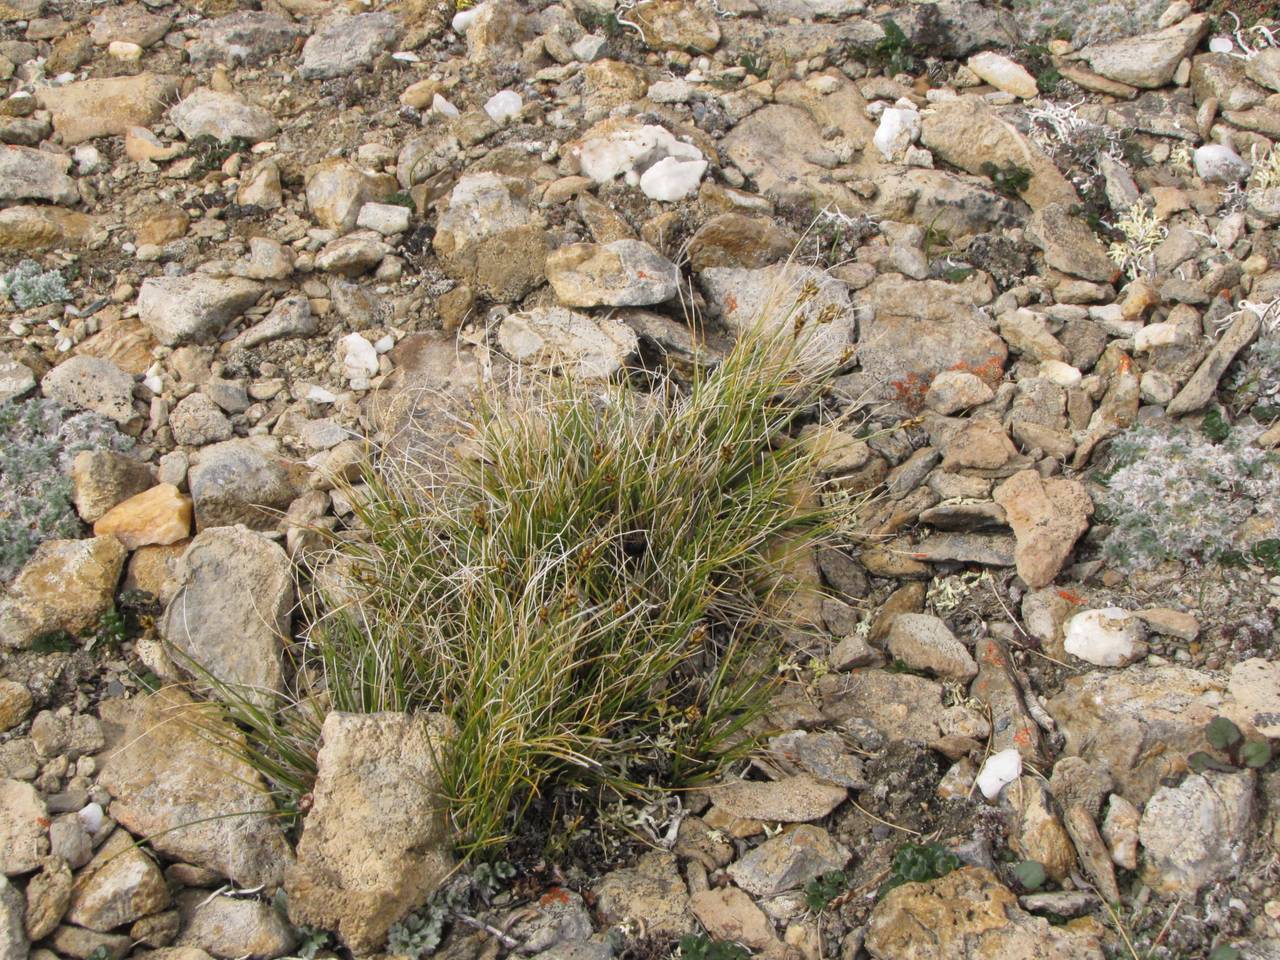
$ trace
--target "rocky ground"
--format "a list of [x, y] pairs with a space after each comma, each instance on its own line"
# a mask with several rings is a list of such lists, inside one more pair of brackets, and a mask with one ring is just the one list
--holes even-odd
[[[1280, 736], [1280, 677], [1274, 631], [1280, 600], [1280, 429], [1280, 32], [1174, 5], [1130, 4], [1064, 21], [1049, 4], [925, 3], [868, 7], [860, 0], [602, 0], [449, 2], [0, 0], [0, 252], [7, 314], [0, 336], [0, 523], [0, 957], [197, 960], [384, 951], [472, 958], [512, 950], [550, 960], [668, 957], [682, 934], [692, 960], [737, 960], [732, 944], [776, 959], [1280, 957], [1280, 774], [1266, 738]], [[583, 811], [576, 832], [542, 808], [504, 867], [473, 871], [405, 920], [449, 868], [448, 844], [421, 784], [433, 776], [426, 733], [400, 716], [328, 718], [316, 785], [301, 823], [281, 823], [254, 770], [216, 746], [238, 735], [177, 687], [190, 657], [223, 682], [280, 689], [322, 533], [347, 527], [366, 445], [432, 427], [436, 398], [502, 366], [546, 367], [595, 378], [715, 353], [777, 293], [805, 290], [806, 349], [850, 357], [837, 399], [866, 413], [813, 433], [839, 489], [879, 494], [847, 547], [813, 558], [829, 597], [811, 609], [812, 637], [785, 658], [767, 752], [714, 789]]]

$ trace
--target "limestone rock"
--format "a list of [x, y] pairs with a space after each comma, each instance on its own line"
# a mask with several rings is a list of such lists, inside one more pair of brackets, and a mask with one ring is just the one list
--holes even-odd
[[95, 449], [78, 452], [72, 463], [71, 475], [73, 486], [72, 498], [81, 519], [88, 523], [93, 523], [114, 506], [149, 488], [155, 482], [150, 467], [134, 458], [108, 449]]
[[289, 851], [264, 783], [253, 768], [216, 742], [224, 738], [233, 749], [243, 736], [211, 706], [197, 703], [177, 688], [168, 688], [117, 707], [112, 717], [123, 724], [123, 731], [104, 759], [98, 782], [112, 795], [111, 815], [134, 835], [148, 837], [151, 846], [168, 857], [206, 868], [240, 886], [277, 885], [282, 881]]
[[980, 101], [970, 96], [934, 106], [923, 114], [921, 141], [938, 158], [975, 175], [984, 173], [983, 164], [991, 163], [1000, 168], [1011, 164], [1027, 168], [1032, 173], [1027, 187], [1021, 196], [1035, 211], [1051, 203], [1070, 205], [1080, 202], [1075, 190], [1046, 155], [1010, 123], [993, 112]]
[[1105, 283], [1114, 280], [1119, 271], [1094, 233], [1082, 220], [1069, 212], [1069, 204], [1057, 202], [1042, 205], [1033, 214], [1026, 226], [1027, 237], [1044, 251], [1045, 259], [1050, 266], [1063, 272], [1092, 281]]
[[288, 638], [294, 598], [292, 565], [281, 546], [241, 526], [205, 528], [195, 537], [179, 562], [176, 578], [179, 585], [159, 624], [163, 637], [186, 657], [177, 664], [198, 679], [206, 672], [220, 682], [243, 688], [245, 693], [265, 702], [271, 693], [283, 688], [282, 649]]
[[1160, 893], [1194, 897], [1203, 886], [1237, 875], [1244, 860], [1254, 815], [1255, 773], [1251, 770], [1234, 773], [1207, 771], [1203, 774], [1190, 774], [1178, 787], [1160, 787], [1148, 801], [1139, 826], [1139, 833], [1145, 853], [1144, 881]]
[[745, 892], [731, 886], [697, 892], [691, 898], [691, 907], [695, 915], [711, 937], [716, 940], [740, 943], [754, 950], [766, 950], [778, 943], [777, 935], [767, 917]]
[[118, 504], [104, 514], [94, 525], [95, 536], [114, 535], [129, 551], [148, 545], [167, 545], [176, 543], [190, 535], [193, 512], [191, 499], [182, 493], [173, 484], [159, 484]]
[[574, 244], [559, 248], [548, 255], [545, 266], [547, 278], [561, 303], [570, 307], [620, 306], [645, 306], [664, 302], [675, 296], [679, 287], [679, 274], [675, 266], [641, 240], [622, 239], [605, 244]]
[[78, 81], [61, 86], [42, 86], [37, 88], [37, 101], [42, 108], [51, 111], [54, 128], [66, 146], [72, 146], [97, 137], [124, 135], [131, 127], [147, 127], [159, 119], [168, 105], [176, 99], [179, 79], [171, 76], [144, 73], [133, 76]]
[[194, 393], [180, 400], [170, 414], [169, 423], [176, 443], [186, 446], [202, 446], [228, 440], [233, 436], [234, 430], [230, 421], [213, 400], [203, 393]]
[[[61, 921], [69, 905], [73, 886], [73, 877], [68, 862], [57, 856], [56, 854], [46, 859], [40, 872], [31, 877], [27, 884], [25, 929], [28, 938], [33, 941], [41, 940], [55, 929]], [[0, 945], [4, 936], [0, 933]]]
[[510, 302], [520, 299], [542, 282], [547, 254], [547, 238], [541, 223], [534, 215], [525, 196], [526, 184], [494, 173], [477, 173], [461, 178], [450, 194], [439, 217], [433, 247], [445, 270], [456, 279], [468, 282], [478, 294], [498, 302]]
[[439, 752], [449, 729], [446, 720], [393, 713], [365, 715], [331, 713], [325, 720], [312, 807], [306, 818], [297, 850], [297, 861], [285, 877], [292, 921], [335, 931], [354, 952], [365, 953], [381, 946], [391, 925], [433, 892], [452, 870], [449, 834], [439, 800]]
[[292, 49], [296, 41], [306, 34], [297, 24], [277, 15], [253, 10], [241, 10], [227, 16], [201, 22], [193, 30], [196, 39], [187, 49], [193, 63], [260, 64], [272, 56]]
[[1028, 775], [1024, 775], [1006, 789], [1005, 796], [1013, 805], [1016, 815], [1016, 821], [1010, 835], [1010, 846], [1020, 857], [1042, 863], [1047, 875], [1057, 883], [1068, 877], [1076, 865], [1075, 851], [1067, 831], [1054, 808], [1052, 799], [1040, 780]]
[[820, 819], [830, 813], [846, 800], [848, 795], [846, 789], [802, 774], [776, 781], [756, 781], [738, 780], [710, 787], [707, 791], [716, 807], [734, 817], [741, 819], [787, 822], [804, 822]]
[[[0, 874], [7, 877], [25, 874], [37, 869], [48, 850], [47, 811], [43, 797], [29, 784], [18, 780], [0, 780]], [[21, 928], [21, 909], [19, 915], [19, 931]]]
[[79, 355], [70, 357], [52, 369], [40, 382], [45, 395], [69, 407], [92, 411], [108, 418], [125, 427], [135, 424], [140, 418], [132, 404], [133, 378], [110, 361], [92, 356]]
[[729, 212], [712, 217], [702, 224], [690, 239], [688, 247], [691, 269], [697, 272], [714, 267], [757, 269], [785, 259], [796, 245], [796, 237], [769, 218]]
[[0, 733], [6, 732], [25, 720], [32, 710], [33, 700], [31, 693], [23, 684], [6, 679], [0, 679]]
[[54, 207], [19, 205], [0, 210], [0, 251], [17, 251], [38, 252], [54, 247], [90, 247], [106, 240], [107, 234], [99, 218], [75, 211]]
[[76, 877], [66, 918], [70, 923], [103, 933], [166, 908], [171, 900], [163, 874], [150, 857], [134, 844], [133, 838], [125, 831], [117, 829], [100, 847], [92, 860]]
[[241, 138], [252, 143], [270, 139], [278, 130], [278, 125], [269, 111], [250, 104], [235, 95], [215, 91], [205, 87], [199, 87], [170, 109], [170, 118], [189, 142], [201, 136], [210, 136], [219, 141], [228, 141], [234, 138]]
[[26, 647], [38, 636], [59, 631], [78, 635], [94, 626], [113, 601], [115, 589], [126, 555], [126, 550], [115, 537], [106, 536], [80, 540], [50, 540], [40, 544], [14, 580], [7, 596], [0, 600], [0, 642], [10, 646]]
[[346, 75], [370, 65], [378, 54], [396, 43], [402, 32], [398, 18], [390, 12], [360, 14], [353, 17], [338, 15], [325, 20], [304, 45], [300, 73], [304, 80], [321, 80]]
[[1164, 86], [1172, 80], [1179, 63], [1196, 49], [1209, 27], [1209, 18], [1202, 14], [1195, 14], [1178, 23], [1158, 31], [1086, 47], [1079, 55], [1098, 73], [1107, 78], [1136, 87], [1150, 89]]
[[217, 278], [203, 274], [191, 274], [186, 276], [149, 278], [142, 283], [138, 298], [139, 318], [162, 344], [170, 346], [196, 341], [205, 341], [216, 337], [230, 322], [258, 300], [263, 288], [257, 283], [243, 278]]
[[22, 892], [4, 876], [0, 876], [0, 954], [13, 960], [26, 960], [29, 953], [29, 942], [23, 927], [24, 902]]
[[283, 459], [273, 445], [260, 444], [253, 438], [230, 440], [201, 449], [188, 478], [198, 528], [243, 524], [254, 530], [272, 530], [280, 522], [276, 511], [283, 512], [297, 495], [300, 486], [297, 474]]
[[675, 857], [667, 852], [651, 852], [642, 856], [635, 867], [616, 870], [605, 875], [594, 887], [599, 917], [607, 924], [616, 924], [627, 920], [642, 921], [649, 932], [678, 936], [694, 931], [696, 922], [690, 910], [688, 891], [679, 874]]
[[1043, 479], [1034, 469], [1016, 473], [994, 490], [993, 499], [1004, 508], [1008, 522], [1016, 537], [1015, 562], [1019, 575], [1033, 590], [1044, 587], [1053, 581], [1070, 555], [1076, 541], [1087, 529], [1094, 508], [1087, 491], [1078, 481], [1064, 478]]
[[181, 919], [180, 933], [176, 942], [177, 948], [194, 948], [216, 957], [247, 957], [267, 959], [287, 955], [297, 943], [297, 935], [275, 905], [261, 900], [229, 897], [220, 894], [212, 896], [201, 890], [185, 890], [178, 897]]
[[605, 317], [595, 318], [564, 308], [539, 308], [507, 316], [499, 325], [497, 343], [513, 361], [545, 367], [564, 367], [582, 378], [601, 379], [614, 375], [637, 352], [638, 338], [633, 329], [619, 321]]
[[67, 173], [71, 163], [71, 157], [46, 152], [23, 146], [2, 145], [0, 149], [0, 200], [43, 200], [62, 205], [71, 205], [79, 201], [79, 195], [75, 183]]
[[322, 227], [342, 233], [355, 229], [361, 207], [366, 202], [385, 199], [395, 191], [395, 181], [388, 177], [368, 174], [342, 158], [329, 158], [307, 169], [305, 180], [305, 190], [308, 209]]
[[1039, 95], [1038, 87], [1035, 79], [1024, 67], [1006, 57], [991, 51], [984, 51], [970, 57], [967, 62], [968, 68], [980, 78], [998, 89], [1023, 99], [1032, 99]]
[[979, 713], [962, 705], [943, 706], [943, 684], [921, 677], [875, 669], [864, 669], [845, 675], [829, 675], [821, 679], [818, 685], [823, 715], [835, 723], [856, 719], [867, 721], [889, 739], [931, 743], [949, 735], [985, 739], [991, 727]]
[[1258, 336], [1262, 326], [1258, 313], [1245, 308], [1226, 330], [1183, 388], [1167, 406], [1166, 413], [1170, 416], [1176, 416], [1200, 410], [1210, 401], [1223, 375], [1238, 353], [1253, 342]]
[[800, 887], [816, 876], [844, 868], [851, 854], [825, 830], [811, 825], [802, 825], [769, 840], [749, 852], [726, 871], [738, 886], [756, 896], [767, 897]]
[[874, 908], [868, 922], [865, 946], [874, 960], [946, 960], [963, 957], [988, 957], [1000, 960], [1104, 960], [1101, 944], [1103, 928], [1095, 922], [1057, 927], [1022, 910], [1014, 894], [1002, 885], [990, 871], [979, 867], [963, 867], [929, 883], [906, 883], [890, 891]]
[[887, 648], [892, 655], [912, 668], [926, 670], [945, 679], [968, 681], [978, 674], [978, 668], [972, 656], [941, 619], [927, 614], [903, 613], [894, 618], [888, 632]]

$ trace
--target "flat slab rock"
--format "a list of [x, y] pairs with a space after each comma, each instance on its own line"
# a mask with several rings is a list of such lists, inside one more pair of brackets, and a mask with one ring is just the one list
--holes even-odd
[[801, 887], [811, 879], [831, 871], [840, 869], [849, 861], [850, 853], [845, 847], [833, 839], [827, 831], [811, 825], [803, 825], [764, 842], [727, 869], [728, 873], [739, 887], [757, 896], [770, 896]]
[[837, 808], [848, 796], [846, 788], [829, 783], [806, 774], [802, 774], [775, 781], [751, 781], [743, 780], [715, 786], [707, 791], [716, 807], [736, 818], [775, 822], [805, 822], [821, 819]]
[[943, 684], [923, 677], [868, 668], [841, 675], [829, 675], [820, 679], [818, 687], [824, 716], [835, 723], [855, 718], [866, 720], [889, 739], [928, 743], [950, 736], [969, 737], [982, 740], [990, 734], [990, 725], [981, 714], [962, 705], [943, 706]]

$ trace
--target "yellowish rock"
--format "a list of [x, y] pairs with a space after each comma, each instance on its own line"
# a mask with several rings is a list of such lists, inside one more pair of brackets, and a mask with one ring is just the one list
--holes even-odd
[[148, 545], [166, 545], [175, 543], [190, 535], [192, 518], [192, 500], [171, 484], [160, 484], [134, 496], [112, 508], [94, 524], [95, 535], [114, 535], [129, 550]]

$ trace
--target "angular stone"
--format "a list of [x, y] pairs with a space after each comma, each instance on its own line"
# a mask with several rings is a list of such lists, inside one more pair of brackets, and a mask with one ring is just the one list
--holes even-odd
[[59, 86], [39, 86], [36, 92], [37, 103], [52, 113], [54, 128], [66, 146], [72, 146], [97, 137], [124, 135], [131, 127], [147, 127], [162, 117], [167, 105], [175, 100], [178, 89], [178, 77], [143, 73], [133, 76], [86, 80]]
[[230, 65], [262, 63], [272, 56], [291, 50], [296, 42], [306, 34], [303, 28], [278, 15], [251, 10], [241, 10], [226, 16], [197, 24], [193, 31], [196, 38], [187, 50], [193, 64], [215, 63], [220, 62]]
[[[31, 877], [27, 884], [25, 929], [28, 938], [33, 941], [39, 941], [57, 928], [69, 905], [73, 886], [72, 872], [66, 861], [55, 855], [45, 859], [41, 872]], [[0, 948], [4, 942], [0, 933]]]
[[1035, 211], [1026, 226], [1026, 236], [1043, 251], [1048, 265], [1071, 275], [1098, 282], [1112, 282], [1120, 271], [1094, 233], [1083, 221], [1069, 212], [1069, 205], [1055, 202], [1043, 205]]
[[981, 79], [1000, 90], [1024, 99], [1032, 99], [1040, 94], [1035, 78], [1022, 66], [1009, 58], [991, 51], [984, 51], [970, 57], [967, 62], [968, 68]]
[[169, 545], [184, 539], [190, 534], [193, 513], [191, 500], [171, 484], [159, 484], [118, 504], [101, 517], [94, 525], [94, 532], [96, 536], [113, 535], [130, 551], [148, 545]]
[[183, 655], [176, 663], [199, 681], [207, 672], [214, 680], [239, 688], [239, 693], [267, 703], [271, 693], [281, 691], [283, 683], [282, 646], [289, 640], [294, 594], [292, 565], [281, 546], [241, 526], [204, 528], [193, 540], [180, 561], [176, 576], [178, 587], [159, 624], [163, 637]]
[[452, 871], [451, 839], [440, 802], [439, 752], [450, 728], [444, 718], [392, 713], [365, 715], [332, 713], [325, 719], [312, 807], [306, 818], [297, 850], [297, 863], [287, 871], [285, 884], [291, 921], [335, 931], [353, 952], [364, 953], [382, 946], [390, 926], [431, 893]]
[[1228, 684], [1230, 704], [1223, 712], [1244, 728], [1256, 730], [1259, 735], [1272, 739], [1280, 738], [1280, 664], [1258, 657], [1254, 657], [1241, 662], [1231, 668]]
[[29, 873], [39, 867], [42, 859], [48, 851], [47, 810], [43, 797], [28, 783], [8, 779], [0, 781], [0, 874], [7, 877]]
[[346, 75], [370, 65], [378, 54], [396, 43], [402, 32], [399, 19], [390, 12], [364, 13], [353, 17], [339, 15], [326, 19], [304, 45], [300, 70], [301, 78], [309, 80], [321, 80]]
[[644, 42], [654, 48], [664, 50], [679, 50], [694, 54], [709, 53], [717, 47], [722, 32], [712, 11], [689, 6], [677, 0], [648, 0], [636, 6], [636, 22], [641, 26]]
[[493, 173], [478, 173], [462, 177], [452, 191], [440, 215], [432, 245], [447, 274], [470, 284], [478, 294], [496, 302], [510, 302], [521, 299], [544, 279], [548, 244], [545, 230], [533, 213], [526, 195], [527, 183]]
[[117, 829], [101, 846], [92, 860], [76, 877], [66, 918], [70, 923], [103, 933], [166, 908], [170, 901], [168, 889], [160, 869], [134, 842], [127, 832]]
[[107, 239], [107, 234], [100, 219], [86, 214], [56, 207], [17, 205], [0, 210], [0, 251], [18, 251], [37, 252], [56, 247], [76, 248], [94, 246]]
[[991, 727], [979, 713], [962, 705], [943, 706], [943, 684], [926, 678], [876, 669], [863, 669], [849, 674], [829, 675], [819, 680], [818, 687], [823, 715], [836, 724], [853, 719], [865, 720], [891, 740], [906, 740], [928, 744], [947, 736], [958, 736], [985, 739]]
[[228, 897], [220, 894], [212, 896], [201, 890], [185, 890], [177, 897], [181, 916], [180, 932], [175, 949], [194, 949], [215, 957], [235, 958], [246, 957], [266, 959], [284, 956], [297, 944], [297, 934], [274, 904], [260, 900]]
[[218, 278], [198, 273], [184, 276], [148, 278], [141, 286], [137, 302], [140, 319], [161, 343], [168, 346], [213, 339], [235, 318], [258, 301], [263, 289], [260, 284], [241, 278]]
[[1038, 778], [1024, 775], [1006, 789], [1005, 796], [1013, 805], [1017, 819], [1010, 833], [1010, 848], [1024, 859], [1037, 861], [1043, 865], [1048, 876], [1057, 883], [1068, 877], [1076, 865], [1075, 851], [1071, 839], [1053, 807], [1053, 800]]
[[598, 915], [607, 924], [615, 924], [628, 920], [644, 922], [647, 931], [678, 937], [695, 929], [696, 922], [690, 910], [688, 892], [679, 874], [675, 857], [667, 852], [651, 852], [642, 856], [636, 867], [617, 870], [608, 873], [593, 887]]
[[1193, 897], [1206, 885], [1237, 876], [1246, 855], [1254, 813], [1255, 773], [1251, 770], [1234, 773], [1207, 771], [1203, 774], [1190, 774], [1178, 787], [1161, 787], [1148, 801], [1139, 826], [1139, 833], [1145, 853], [1144, 881], [1159, 893]]
[[96, 625], [100, 616], [112, 603], [116, 586], [127, 552], [114, 537], [107, 536], [81, 540], [50, 540], [40, 544], [14, 580], [6, 597], [0, 598], [0, 642], [10, 646], [26, 647], [38, 636], [60, 631], [78, 635]]
[[72, 463], [71, 474], [73, 489], [72, 498], [81, 519], [91, 524], [117, 504], [152, 486], [154, 479], [150, 467], [134, 458], [105, 448], [79, 452]]
[[205, 135], [222, 142], [238, 137], [253, 143], [270, 139], [280, 128], [269, 111], [248, 103], [233, 94], [218, 92], [205, 87], [199, 87], [170, 109], [170, 118], [189, 141]]
[[984, 174], [983, 165], [991, 162], [998, 168], [1013, 165], [1027, 168], [1031, 173], [1030, 182], [1020, 196], [1035, 210], [1052, 203], [1070, 205], [1080, 202], [1075, 190], [1046, 155], [1010, 123], [1002, 119], [975, 97], [963, 97], [935, 106], [922, 117], [921, 143], [933, 152], [934, 156], [973, 175]]
[[845, 788], [802, 774], [776, 781], [733, 781], [708, 788], [707, 792], [716, 806], [733, 817], [774, 822], [804, 822], [824, 818], [848, 798]]
[[1098, 922], [1052, 926], [1046, 919], [1029, 915], [1018, 905], [1017, 898], [986, 868], [965, 866], [929, 883], [906, 883], [890, 891], [873, 909], [868, 922], [865, 947], [874, 960], [947, 960], [964, 957], [1016, 960], [1105, 960], [1101, 945], [1106, 931]]
[[29, 941], [23, 927], [24, 904], [22, 892], [4, 876], [0, 876], [0, 955], [13, 960], [26, 960], [29, 953]]
[[45, 200], [56, 204], [73, 205], [80, 199], [74, 180], [66, 174], [72, 162], [69, 156], [50, 153], [22, 146], [0, 145], [0, 200]]
[[912, 668], [927, 670], [944, 679], [968, 681], [978, 674], [978, 667], [969, 652], [940, 618], [926, 614], [902, 613], [895, 617], [889, 629], [887, 647], [891, 654]]
[[1048, 756], [1039, 727], [1028, 711], [1020, 685], [1014, 675], [1014, 667], [1006, 646], [996, 637], [988, 635], [977, 639], [975, 646], [975, 658], [979, 666], [979, 674], [970, 687], [970, 696], [984, 703], [991, 721], [992, 737], [991, 752], [998, 752], [1008, 749], [1017, 749], [1025, 764], [1039, 766], [1046, 765]]
[[801, 887], [814, 877], [843, 868], [850, 858], [850, 852], [825, 830], [811, 825], [800, 825], [756, 847], [726, 870], [738, 886], [755, 896], [768, 897]]
[[1040, 589], [1053, 581], [1070, 555], [1076, 541], [1088, 528], [1088, 522], [1093, 512], [1093, 505], [1087, 491], [1078, 481], [1061, 478], [1044, 479], [1034, 469], [1016, 473], [994, 490], [993, 499], [1002, 506], [1016, 539], [1015, 562], [1019, 575], [1033, 589]]
[[113, 420], [122, 426], [132, 425], [141, 418], [132, 405], [133, 378], [110, 361], [96, 357], [79, 355], [70, 357], [52, 369], [40, 382], [45, 395], [71, 408], [88, 410]]
[[1187, 383], [1168, 405], [1165, 412], [1170, 416], [1177, 416], [1202, 409], [1212, 398], [1224, 373], [1239, 352], [1252, 343], [1258, 336], [1261, 329], [1261, 321], [1259, 315], [1251, 309], [1244, 309], [1222, 335]]
[[289, 853], [273, 804], [259, 773], [233, 753], [243, 741], [242, 735], [212, 705], [197, 703], [177, 688], [167, 688], [156, 693], [112, 705], [112, 720], [124, 726], [117, 743], [105, 756], [98, 781], [112, 796], [111, 815], [134, 835], [148, 837], [151, 847], [168, 857], [206, 868], [240, 886], [280, 885]]
[[540, 308], [507, 316], [499, 326], [497, 340], [500, 347], [513, 361], [545, 367], [562, 367], [582, 378], [603, 379], [612, 376], [638, 351], [638, 337], [631, 328], [617, 320], [605, 317], [595, 318], [562, 307]]
[[784, 259], [791, 253], [798, 241], [794, 234], [780, 226], [771, 218], [728, 212], [712, 217], [701, 225], [690, 239], [688, 249], [691, 269], [697, 272], [714, 267], [756, 269]]
[[366, 202], [385, 199], [395, 191], [395, 181], [388, 176], [368, 174], [343, 158], [329, 158], [307, 169], [305, 180], [305, 190], [308, 209], [322, 227], [342, 233], [350, 232], [356, 225], [360, 207]]
[[645, 306], [664, 302], [674, 297], [679, 289], [679, 274], [675, 266], [642, 241], [624, 239], [605, 244], [573, 244], [557, 249], [548, 255], [545, 266], [547, 278], [561, 303], [570, 307], [620, 306]]
[[734, 886], [700, 891], [691, 896], [691, 909], [710, 936], [716, 940], [740, 943], [754, 950], [765, 950], [778, 944], [777, 936], [768, 918], [746, 893]]
[[188, 480], [195, 511], [197, 529], [242, 524], [256, 530], [273, 530], [279, 522], [278, 512], [283, 512], [298, 494], [301, 477], [271, 446], [260, 444], [253, 439], [233, 439], [201, 449], [198, 458], [190, 470]]
[[1224, 685], [1209, 674], [1183, 667], [1133, 665], [1120, 672], [1093, 671], [1067, 680], [1059, 694], [1049, 700], [1046, 707], [1066, 739], [1064, 755], [1079, 756], [1110, 772], [1116, 783], [1115, 792], [1136, 805], [1144, 804], [1160, 783], [1187, 770], [1186, 757], [1197, 751], [1209, 749], [1203, 727], [1220, 713], [1226, 699]]
[[1178, 23], [1158, 31], [1086, 47], [1080, 54], [1096, 72], [1107, 78], [1137, 87], [1150, 89], [1164, 86], [1172, 80], [1179, 63], [1196, 49], [1208, 30], [1209, 18], [1202, 14], [1195, 14]]

